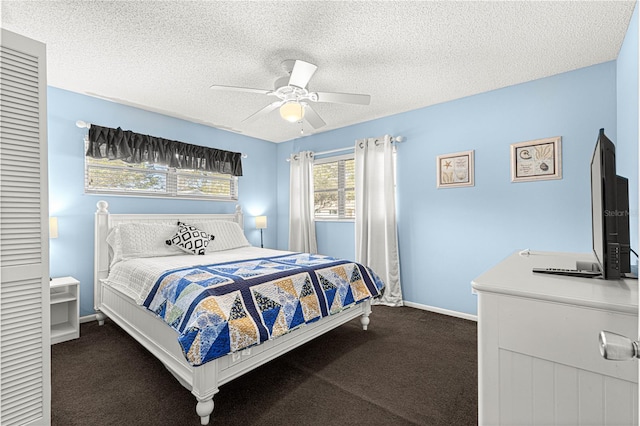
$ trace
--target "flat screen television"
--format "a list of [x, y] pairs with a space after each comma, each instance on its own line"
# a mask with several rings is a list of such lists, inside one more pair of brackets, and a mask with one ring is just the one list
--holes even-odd
[[591, 193], [592, 215], [592, 240], [593, 250], [600, 270], [604, 279], [621, 279], [625, 273], [630, 272], [629, 200], [628, 195], [628, 179], [617, 175], [616, 168], [615, 145], [604, 133], [604, 128], [600, 130], [591, 162]]

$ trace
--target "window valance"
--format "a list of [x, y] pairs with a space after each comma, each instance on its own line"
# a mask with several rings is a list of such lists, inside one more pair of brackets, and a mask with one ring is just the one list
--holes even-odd
[[184, 143], [136, 133], [124, 130], [98, 126], [91, 124], [88, 137], [89, 141], [86, 157], [116, 159], [131, 163], [141, 163], [145, 162], [166, 165], [173, 168], [202, 170], [238, 176], [242, 176], [241, 153], [227, 151]]

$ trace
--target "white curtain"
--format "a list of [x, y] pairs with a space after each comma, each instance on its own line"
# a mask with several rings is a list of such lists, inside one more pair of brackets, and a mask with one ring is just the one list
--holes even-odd
[[314, 217], [313, 164], [313, 153], [309, 151], [304, 151], [290, 156], [290, 191], [289, 250], [297, 252], [317, 253], [317, 247]]
[[376, 303], [392, 306], [403, 306], [403, 300], [400, 279], [396, 216], [394, 147], [390, 136], [357, 140], [355, 148], [356, 210], [355, 232], [356, 240], [356, 261], [370, 267], [384, 282], [386, 286], [383, 297]]

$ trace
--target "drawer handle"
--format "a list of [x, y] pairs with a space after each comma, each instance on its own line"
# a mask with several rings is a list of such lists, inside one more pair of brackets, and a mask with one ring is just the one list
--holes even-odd
[[599, 338], [600, 352], [603, 358], [608, 360], [621, 361], [631, 360], [640, 357], [639, 349], [637, 341], [631, 341], [631, 339], [626, 336], [607, 331], [600, 331]]

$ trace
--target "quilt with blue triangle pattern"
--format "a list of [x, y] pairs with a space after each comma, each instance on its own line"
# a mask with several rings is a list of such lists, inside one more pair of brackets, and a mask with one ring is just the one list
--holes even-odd
[[170, 270], [161, 275], [144, 302], [144, 306], [160, 317], [179, 333], [178, 339], [186, 358], [191, 365], [197, 366], [232, 352], [244, 349], [285, 334], [305, 324], [310, 323], [382, 294], [384, 284], [371, 269], [360, 264], [327, 256], [307, 253], [297, 253], [277, 256]]

